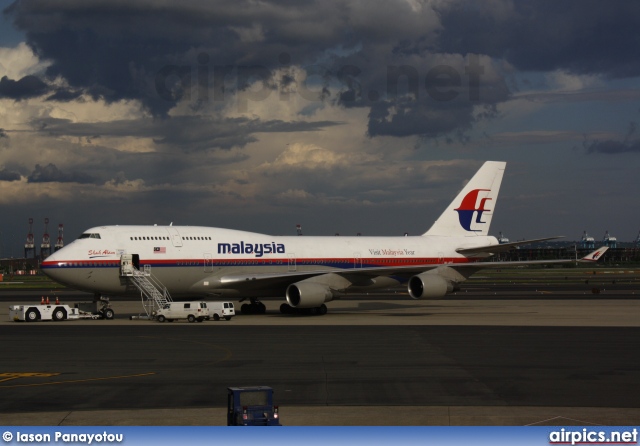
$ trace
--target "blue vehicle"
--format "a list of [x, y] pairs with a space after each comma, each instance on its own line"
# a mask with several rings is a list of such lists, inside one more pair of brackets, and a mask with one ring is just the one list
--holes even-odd
[[228, 387], [228, 399], [227, 426], [281, 426], [279, 418], [278, 407], [273, 405], [273, 388], [265, 386], [257, 386], [253, 387]]

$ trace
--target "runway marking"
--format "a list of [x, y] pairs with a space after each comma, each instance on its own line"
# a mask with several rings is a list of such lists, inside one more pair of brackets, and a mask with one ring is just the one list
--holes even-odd
[[51, 373], [29, 372], [22, 372], [14, 373], [8, 372], [6, 373], [0, 373], [0, 382], [5, 382], [11, 380], [20, 378], [39, 377], [47, 377], [56, 376], [61, 373]]
[[[44, 383], [25, 384], [21, 384], [0, 386], [0, 388], [6, 388], [27, 387], [38, 386], [53, 385], [62, 384], [77, 383], [93, 381], [105, 380], [120, 379], [127, 378], [148, 376], [157, 374], [154, 372], [149, 372], [147, 373], [108, 377], [92, 378], [73, 380], [60, 381]], [[59, 375], [59, 373], [50, 375], [52, 376]]]

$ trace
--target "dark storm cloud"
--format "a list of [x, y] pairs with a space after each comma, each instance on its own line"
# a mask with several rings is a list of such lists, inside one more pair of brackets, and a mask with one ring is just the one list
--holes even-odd
[[154, 140], [158, 144], [163, 144], [173, 148], [188, 151], [204, 150], [212, 148], [229, 149], [236, 147], [242, 147], [249, 143], [257, 140], [254, 134], [259, 133], [316, 131], [328, 127], [341, 124], [339, 122], [329, 121], [307, 122], [286, 122], [278, 120], [262, 121], [257, 119], [237, 118], [231, 118], [215, 121], [198, 117], [189, 117], [185, 116], [168, 120], [163, 123], [155, 123], [162, 126], [161, 137]]
[[626, 135], [623, 141], [609, 140], [599, 141], [599, 140], [588, 142], [590, 141], [585, 141], [583, 145], [587, 153], [600, 153], [612, 155], [623, 153], [636, 152], [640, 152], [640, 139], [635, 138], [637, 131], [637, 124], [634, 122], [630, 122]]
[[0, 181], [16, 181], [20, 180], [21, 177], [19, 173], [7, 170], [6, 168], [2, 168], [4, 169], [0, 169]]
[[634, 152], [640, 152], [640, 140], [622, 142], [613, 140], [608, 140], [606, 141], [595, 141], [587, 145], [586, 149], [588, 153], [616, 154]]
[[179, 5], [162, 2], [130, 1], [103, 1], [89, 2], [74, 0], [53, 4], [44, 1], [35, 0], [16, 2], [4, 12], [13, 19], [14, 26], [26, 33], [28, 43], [35, 49], [37, 54], [52, 61], [46, 73], [53, 77], [61, 75], [74, 87], [83, 88], [91, 95], [109, 100], [128, 99], [140, 99], [156, 114], [165, 114], [175, 103], [157, 94], [155, 76], [168, 66], [186, 66], [197, 70], [198, 64], [197, 55], [204, 52], [211, 60], [212, 64], [250, 67], [255, 65], [271, 67], [279, 64], [277, 56], [285, 50], [298, 60], [304, 60], [309, 53], [313, 56], [324, 50], [326, 44], [334, 45], [342, 41], [342, 33], [317, 19], [316, 13], [328, 17], [331, 8], [320, 1], [312, 7], [282, 3], [278, 4], [226, 0], [206, 3], [193, 1], [183, 2]]
[[96, 182], [91, 176], [81, 172], [77, 172], [65, 173], [58, 169], [52, 162], [45, 166], [36, 165], [32, 173], [28, 177], [28, 182], [33, 183], [54, 182], [67, 183], [71, 182], [85, 184], [90, 184]]
[[623, 2], [609, 2], [598, 0], [576, 0], [570, 1], [539, 0], [535, 1], [471, 2], [461, 1], [443, 5], [439, 11], [443, 27], [437, 45], [442, 51], [485, 54], [500, 59], [505, 59], [520, 70], [547, 71], [562, 69], [578, 74], [601, 74], [613, 77], [631, 77], [640, 75], [640, 60], [635, 56], [640, 50], [640, 41], [637, 36], [640, 23], [640, 3], [631, 1]]
[[[419, 104], [402, 108], [411, 125], [394, 120], [384, 125], [371, 121], [372, 135], [422, 135], [443, 134], [454, 128], [468, 128], [471, 121], [469, 110], [474, 104], [506, 99], [504, 88], [498, 98], [481, 96], [450, 104], [448, 99], [432, 101], [439, 87], [449, 91], [445, 84], [430, 90], [429, 70], [443, 64], [434, 45], [439, 16], [428, 6], [404, 1], [375, 3], [342, 0], [261, 2], [226, 0], [205, 3], [189, 1], [178, 4], [132, 1], [95, 1], [68, 0], [54, 5], [40, 0], [27, 0], [15, 3], [5, 11], [17, 28], [26, 32], [28, 42], [39, 56], [51, 62], [47, 70], [48, 77], [62, 76], [75, 92], [81, 90], [94, 97], [108, 100], [138, 99], [156, 116], [164, 116], [180, 99], [217, 101], [244, 89], [251, 81], [262, 80], [266, 90], [289, 88], [294, 80], [288, 73], [274, 79], [274, 70], [296, 65], [321, 76], [324, 84], [310, 89], [311, 100], [332, 100], [346, 107], [377, 107], [373, 117], [387, 104], [377, 102], [398, 100], [397, 78], [388, 79], [389, 68], [410, 66], [420, 87]], [[466, 84], [464, 65], [451, 67], [456, 88], [460, 76]], [[71, 92], [58, 92], [49, 99], [74, 100]], [[434, 117], [426, 128], [421, 122], [427, 108]], [[246, 144], [251, 138], [244, 141], [220, 143], [221, 147]], [[338, 96], [330, 97], [330, 87], [338, 88]], [[451, 126], [452, 115], [461, 121]], [[239, 108], [247, 108], [246, 100]], [[458, 92], [465, 95], [466, 87]]]
[[469, 127], [472, 120], [473, 107], [469, 105], [461, 105], [445, 108], [441, 106], [436, 112], [430, 105], [414, 101], [394, 102], [385, 101], [372, 105], [369, 117], [368, 132], [369, 136], [390, 135], [402, 137], [415, 134], [415, 129], [420, 129], [420, 134], [429, 137], [441, 136], [461, 128], [463, 123], [467, 122]]
[[0, 98], [5, 98], [18, 100], [41, 96], [49, 91], [49, 86], [37, 77], [32, 75], [28, 75], [16, 81], [4, 76], [0, 79]]
[[315, 131], [340, 124], [340, 122], [330, 121], [302, 122], [303, 121], [286, 122], [278, 120], [262, 121], [258, 119], [238, 118], [229, 118], [216, 120], [200, 116], [180, 116], [164, 119], [155, 119], [122, 120], [106, 122], [88, 123], [53, 118], [43, 119], [32, 122], [33, 127], [51, 136], [60, 136], [64, 135], [96, 139], [101, 136], [122, 137], [142, 137], [151, 138], [160, 146], [165, 146], [169, 149], [188, 152], [211, 149], [230, 149], [234, 147], [243, 147], [248, 143], [256, 141], [255, 133]]
[[[321, 79], [311, 94], [312, 100], [333, 101], [345, 107], [365, 107], [370, 109], [369, 135], [421, 135], [427, 137], [468, 130], [476, 120], [471, 111], [476, 106], [492, 106], [510, 97], [503, 75], [488, 65], [508, 61], [519, 69], [541, 71], [563, 69], [576, 73], [602, 74], [615, 77], [640, 75], [640, 60], [632, 56], [640, 49], [637, 31], [640, 20], [640, 2], [560, 1], [549, 0], [505, 2], [441, 2], [434, 11], [428, 3], [401, 1], [371, 2], [352, 0], [263, 1], [235, 0], [169, 2], [68, 0], [54, 3], [41, 0], [25, 0], [15, 3], [5, 11], [39, 56], [50, 61], [47, 76], [62, 76], [72, 89], [55, 93], [51, 100], [74, 100], [79, 91], [108, 100], [138, 99], [156, 116], [165, 116], [178, 100], [186, 98], [194, 102], [226, 100], [255, 80], [262, 81], [264, 90], [289, 88], [294, 80], [287, 74], [274, 78], [275, 70], [297, 65]], [[469, 69], [472, 55], [485, 55], [475, 74]], [[251, 138], [235, 143], [233, 138], [219, 147], [246, 144]], [[247, 101], [243, 102], [240, 111], [246, 111]], [[398, 118], [380, 119], [395, 113]]]

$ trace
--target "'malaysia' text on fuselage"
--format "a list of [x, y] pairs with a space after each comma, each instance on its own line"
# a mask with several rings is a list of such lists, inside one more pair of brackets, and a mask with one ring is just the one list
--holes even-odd
[[265, 254], [275, 253], [280, 254], [285, 254], [285, 248], [284, 244], [277, 244], [273, 242], [270, 244], [260, 244], [258, 243], [254, 244], [242, 242], [238, 243], [218, 243], [218, 254], [253, 254], [257, 257], [261, 257]]

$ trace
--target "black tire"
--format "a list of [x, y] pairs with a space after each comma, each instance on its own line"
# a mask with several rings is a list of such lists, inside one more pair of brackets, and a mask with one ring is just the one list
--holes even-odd
[[52, 320], [55, 321], [61, 321], [66, 319], [67, 318], [67, 314], [65, 309], [61, 307], [56, 307], [58, 308], [55, 308], [52, 314]]
[[157, 316], [157, 318], [158, 322], [162, 323], [165, 322], [166, 319], [164, 315], [161, 315]]
[[220, 320], [220, 316], [216, 313], [213, 317], [214, 321], [218, 321]]
[[40, 315], [37, 309], [32, 308], [27, 311], [25, 315], [25, 321], [30, 322], [34, 322], [40, 319]]
[[232, 317], [233, 316], [225, 316], [225, 318], [224, 316], [225, 320], [230, 321]]
[[280, 312], [283, 314], [288, 314], [292, 313], [292, 307], [289, 305], [285, 303], [282, 303], [280, 307]]
[[241, 306], [241, 310], [242, 314], [251, 314], [251, 309], [250, 305], [245, 303]]
[[189, 323], [192, 323], [196, 321], [196, 319], [194, 315], [188, 315], [187, 319]]
[[103, 315], [104, 319], [111, 320], [113, 319], [115, 315], [114, 311], [110, 308], [106, 308], [103, 312]]
[[322, 304], [319, 308], [319, 315], [323, 315], [327, 314], [327, 308], [325, 304]]
[[266, 305], [261, 302], [259, 302], [258, 304], [257, 302], [258, 314], [266, 314]]

